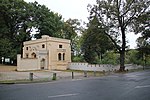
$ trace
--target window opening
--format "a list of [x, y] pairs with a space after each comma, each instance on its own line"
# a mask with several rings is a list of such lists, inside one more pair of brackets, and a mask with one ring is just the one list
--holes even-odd
[[59, 45], [59, 48], [62, 48], [62, 45]]
[[60, 62], [61, 58], [61, 53], [59, 53], [58, 55], [58, 59]]
[[42, 48], [45, 48], [45, 44], [44, 45], [43, 43]]
[[65, 53], [63, 53], [63, 60], [65, 60]]

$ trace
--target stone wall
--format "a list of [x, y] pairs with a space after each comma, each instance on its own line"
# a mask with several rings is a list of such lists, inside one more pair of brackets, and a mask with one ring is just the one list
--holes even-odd
[[22, 71], [35, 70], [40, 70], [39, 63], [38, 59], [30, 59], [32, 58], [28, 59], [21, 58], [21, 55], [17, 55], [17, 71]]
[[[76, 70], [92, 71], [112, 71], [119, 70], [120, 66], [118, 65], [104, 64], [95, 64], [81, 63], [75, 63], [71, 62], [73, 63], [69, 63], [69, 69]], [[130, 70], [133, 69], [143, 68], [144, 67], [140, 66], [129, 64], [124, 65], [127, 66], [124, 68]]]

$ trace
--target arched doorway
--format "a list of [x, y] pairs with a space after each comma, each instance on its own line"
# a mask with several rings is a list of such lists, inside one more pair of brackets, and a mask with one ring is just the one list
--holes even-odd
[[43, 58], [40, 63], [41, 63], [41, 69], [45, 69], [45, 67], [46, 63], [44, 58]]

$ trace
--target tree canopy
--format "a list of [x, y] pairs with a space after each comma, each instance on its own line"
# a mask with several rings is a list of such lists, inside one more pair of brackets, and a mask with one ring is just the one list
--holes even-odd
[[[133, 31], [136, 34], [141, 34], [141, 36], [138, 40], [138, 48], [139, 52], [141, 52], [145, 55], [149, 55], [150, 48], [149, 50], [150, 41], [149, 43], [150, 36], [149, 32], [150, 32], [150, 1], [148, 0], [96, 0], [96, 5], [88, 5], [88, 9], [90, 13], [89, 19], [89, 23], [87, 23], [87, 29], [85, 29], [81, 26], [81, 22], [77, 19], [69, 19], [66, 21], [62, 20], [62, 16], [57, 13], [55, 13], [48, 8], [44, 5], [37, 4], [39, 2], [34, 2], [28, 3], [23, 0], [0, 0], [0, 57], [9, 57], [13, 60], [16, 60], [16, 54], [21, 53], [22, 55], [22, 50], [23, 42], [30, 40], [33, 38], [39, 39], [43, 35], [48, 35], [53, 37], [57, 37], [61, 38], [70, 39], [71, 41], [72, 56], [75, 57], [75, 61], [82, 60], [83, 62], [83, 56], [86, 62], [93, 63], [99, 63], [99, 61], [106, 62], [107, 59], [112, 59], [112, 55], [118, 62], [118, 55], [112, 53], [111, 51], [109, 52], [107, 51], [114, 49], [120, 54], [120, 70], [123, 71], [125, 67], [124, 68], [125, 58], [125, 54], [127, 47], [126, 43], [127, 41], [126, 35]], [[30, 34], [34, 31], [37, 31], [33, 34]], [[79, 36], [78, 33], [83, 33]], [[110, 60], [110, 62], [115, 62]]]
[[90, 17], [94, 17], [95, 16], [99, 19], [99, 23], [101, 23], [105, 29], [105, 33], [111, 40], [114, 44], [116, 48], [120, 54], [120, 71], [123, 71], [125, 68], [124, 64], [125, 58], [125, 51], [127, 47], [126, 44], [127, 40], [126, 38], [126, 34], [132, 32], [138, 32], [135, 30], [139, 29], [137, 27], [137, 25], [140, 25], [136, 23], [139, 22], [139, 18], [141, 18], [147, 15], [150, 10], [149, 8], [150, 2], [149, 0], [96, 0], [96, 5], [89, 5], [88, 8], [90, 12]]
[[90, 63], [97, 63], [96, 60], [96, 58], [99, 58], [97, 59], [102, 60], [103, 57], [102, 56], [107, 50], [111, 50], [113, 49], [113, 45], [110, 39], [105, 35], [105, 31], [103, 27], [99, 22], [96, 16], [92, 18], [88, 24], [88, 28], [87, 29], [83, 35], [83, 39], [82, 48], [81, 48], [83, 52], [85, 60]]
[[[11, 57], [11, 59], [16, 60], [16, 57], [17, 53], [21, 53], [22, 55], [22, 50], [23, 42], [25, 41], [32, 40], [30, 39], [34, 36], [31, 34], [33, 30], [37, 30], [36, 35], [35, 33], [34, 38], [40, 38], [42, 34], [43, 35], [45, 34], [50, 36], [61, 37], [60, 34], [62, 32], [60, 32], [63, 26], [63, 22], [60, 15], [49, 10], [46, 6], [38, 4], [37, 2], [31, 3], [27, 3], [22, 0], [1, 0], [0, 3], [0, 40], [1, 44], [0, 49], [2, 52], [0, 52], [0, 57]], [[9, 46], [8, 44], [9, 42]], [[11, 53], [10, 51], [11, 49]]]

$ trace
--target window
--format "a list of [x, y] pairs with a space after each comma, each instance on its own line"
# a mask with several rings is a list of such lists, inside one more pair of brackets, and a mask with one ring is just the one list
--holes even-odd
[[61, 53], [59, 53], [58, 55], [58, 59], [60, 62], [61, 58]]
[[43, 43], [42, 48], [45, 48], [45, 44], [44, 45]]
[[62, 48], [62, 45], [59, 45], [59, 48]]
[[28, 50], [28, 47], [26, 47], [26, 50]]
[[63, 53], [63, 60], [65, 60], [65, 53]]
[[26, 58], [28, 58], [28, 54], [26, 54]]

